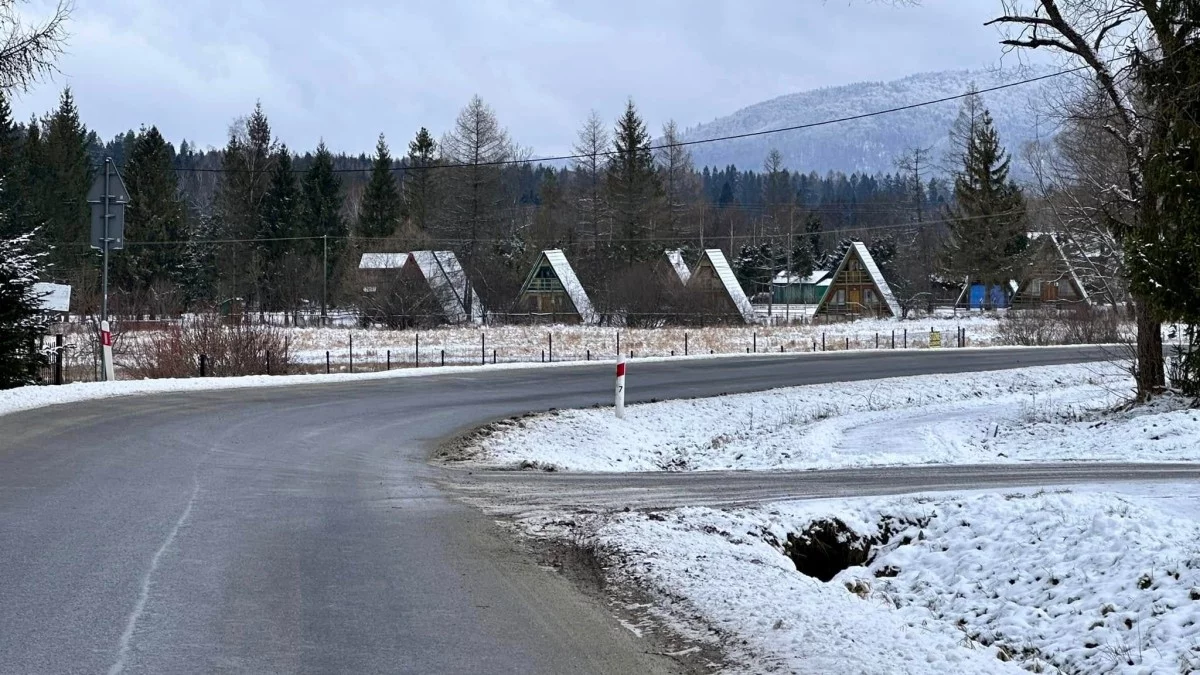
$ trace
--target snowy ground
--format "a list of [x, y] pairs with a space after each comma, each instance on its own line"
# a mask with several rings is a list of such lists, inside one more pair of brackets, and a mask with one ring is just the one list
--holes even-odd
[[[633, 584], [649, 592], [658, 603], [642, 615], [645, 622], [670, 625], [684, 635], [724, 646], [732, 661], [729, 672], [896, 673], [1187, 673], [1200, 668], [1200, 524], [1174, 510], [1161, 508], [1152, 497], [1106, 493], [1022, 492], [1007, 494], [946, 495], [783, 503], [729, 511], [694, 507], [654, 513], [581, 514], [534, 517], [523, 524], [536, 535], [567, 538], [595, 552], [611, 579]], [[790, 535], [802, 534], [813, 522], [836, 518], [860, 535], [878, 539], [886, 527], [891, 537], [874, 545], [865, 563], [844, 570], [827, 583], [801, 573], [784, 551]]]
[[[347, 326], [324, 328], [295, 327], [279, 328], [287, 337], [293, 362], [310, 367], [324, 367], [327, 351], [333, 371], [348, 370], [353, 342], [353, 360], [357, 369], [382, 369], [389, 360], [393, 367], [441, 364], [443, 356], [447, 365], [479, 364], [481, 360], [500, 363], [612, 359], [619, 352], [640, 357], [656, 356], [761, 353], [828, 351], [875, 348], [890, 349], [894, 332], [896, 349], [929, 347], [930, 331], [940, 331], [943, 348], [953, 348], [958, 328], [966, 330], [966, 345], [976, 347], [1000, 345], [998, 319], [976, 313], [969, 316], [941, 316], [915, 321], [866, 320], [825, 325], [737, 326], [694, 328], [620, 329], [589, 326], [518, 326], [450, 327], [424, 331], [406, 330], [364, 329]], [[73, 379], [93, 379], [97, 367], [93, 352], [96, 336], [77, 323], [66, 336], [67, 371]], [[122, 332], [120, 322], [115, 327], [115, 353], [118, 376], [157, 331], [151, 328]]]
[[[1200, 412], [1171, 402], [1118, 414], [1110, 410], [1130, 397], [1132, 382], [1120, 365], [1099, 363], [941, 376], [925, 376], [799, 387], [768, 392], [628, 406], [625, 420], [616, 420], [610, 409], [562, 411], [500, 423], [464, 452], [480, 465], [506, 468], [533, 466], [571, 471], [741, 470], [816, 469], [930, 463], [974, 463], [1067, 460], [1158, 461], [1200, 459]], [[630, 388], [636, 387], [636, 371], [630, 373]]]

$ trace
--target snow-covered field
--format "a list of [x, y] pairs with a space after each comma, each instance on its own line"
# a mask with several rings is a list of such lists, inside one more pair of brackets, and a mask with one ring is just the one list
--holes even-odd
[[[655, 608], [642, 608], [643, 621], [670, 624], [685, 636], [722, 645], [733, 661], [728, 672], [881, 673], [1185, 673], [1200, 670], [1200, 524], [1157, 506], [1152, 498], [1114, 494], [1024, 491], [1007, 494], [946, 495], [780, 503], [735, 510], [687, 508], [663, 512], [533, 517], [523, 524], [532, 533], [565, 538], [594, 551], [610, 578], [642, 587], [656, 600]], [[787, 552], [790, 540], [817, 522], [834, 520], [873, 542], [865, 560], [824, 581], [801, 573]]]
[[[1200, 459], [1200, 412], [1169, 402], [1116, 414], [1110, 410], [1132, 396], [1132, 381], [1122, 366], [1110, 362], [965, 374], [924, 376], [798, 387], [767, 392], [629, 406], [624, 420], [615, 419], [610, 409], [567, 410], [498, 423], [463, 453], [476, 463], [496, 467], [539, 467], [570, 471], [744, 470], [817, 469], [931, 463], [976, 463], [1062, 460], [1161, 461]], [[631, 392], [636, 388], [636, 368], [628, 376]]]

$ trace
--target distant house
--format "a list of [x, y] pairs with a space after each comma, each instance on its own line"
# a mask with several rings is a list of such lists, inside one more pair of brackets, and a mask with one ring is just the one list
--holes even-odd
[[[359, 269], [364, 299], [363, 306], [368, 319], [398, 326], [446, 323], [454, 324], [483, 323], [484, 309], [454, 253], [449, 251], [415, 251], [404, 253], [366, 253], [361, 256]], [[471, 300], [469, 316], [464, 300], [469, 292]]]
[[901, 313], [899, 306], [891, 290], [864, 243], [855, 241], [847, 251], [845, 256], [830, 278], [829, 290], [823, 296], [814, 312], [814, 316], [849, 319], [866, 318], [899, 318]]
[[424, 280], [446, 321], [452, 324], [481, 324], [484, 319], [484, 307], [454, 253], [450, 251], [415, 251], [410, 253], [406, 266], [414, 266]]
[[555, 323], [572, 323], [591, 324], [597, 322], [597, 315], [588, 296], [569, 262], [561, 250], [555, 249], [542, 252], [522, 285], [517, 302], [519, 310], [527, 313], [536, 320], [543, 320]]
[[1090, 303], [1090, 297], [1087, 289], [1081, 280], [1075, 265], [1066, 254], [1058, 236], [1053, 233], [1029, 233], [1030, 245], [1027, 251], [1027, 262], [1018, 281], [1018, 287], [1012, 299], [1012, 308], [1028, 308], [1042, 306], [1060, 306]]
[[815, 271], [804, 278], [785, 271], [777, 274], [772, 283], [772, 302], [776, 304], [797, 304], [810, 305], [819, 303], [828, 290], [832, 280], [832, 270]]
[[374, 294], [378, 292], [380, 286], [398, 276], [409, 256], [408, 252], [401, 253], [364, 253], [361, 257], [359, 267], [359, 278], [363, 285], [362, 289], [364, 294]]
[[726, 258], [720, 249], [706, 249], [689, 278], [688, 288], [696, 298], [701, 312], [714, 320], [731, 319], [747, 323], [753, 322], [755, 317], [754, 309], [737, 280]]

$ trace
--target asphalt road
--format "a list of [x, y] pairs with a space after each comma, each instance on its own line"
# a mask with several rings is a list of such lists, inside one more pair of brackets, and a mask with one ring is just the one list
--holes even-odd
[[[513, 370], [334, 384], [131, 397], [51, 407], [0, 417], [0, 673], [331, 673], [594, 673], [669, 672], [672, 663], [651, 654], [595, 602], [518, 550], [489, 518], [449, 496], [439, 486], [464, 474], [429, 465], [426, 457], [441, 439], [475, 425], [519, 412], [607, 403], [611, 395], [611, 365]], [[1104, 349], [873, 352], [631, 364], [628, 400], [696, 396], [853, 379], [1077, 362], [1107, 358]], [[881, 469], [786, 477], [764, 489], [735, 476], [710, 475], [695, 483], [697, 494], [741, 486], [743, 497], [878, 492], [1034, 482], [1131, 478], [1129, 466], [1075, 466], [905, 470], [901, 481]], [[690, 489], [676, 477], [627, 477], [629, 493], [658, 489], [675, 500]], [[1197, 478], [1191, 469], [1159, 466], [1155, 479]], [[549, 482], [518, 488], [570, 490], [588, 477], [564, 477], [552, 489]]]

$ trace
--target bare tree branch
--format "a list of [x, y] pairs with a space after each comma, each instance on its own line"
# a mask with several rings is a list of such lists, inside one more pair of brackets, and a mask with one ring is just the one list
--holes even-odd
[[28, 0], [0, 0], [0, 90], [17, 89], [25, 92], [36, 82], [56, 71], [55, 61], [62, 52], [62, 46], [67, 36], [65, 24], [73, 8], [70, 0], [60, 0], [50, 18], [29, 25], [18, 10], [18, 4]]

